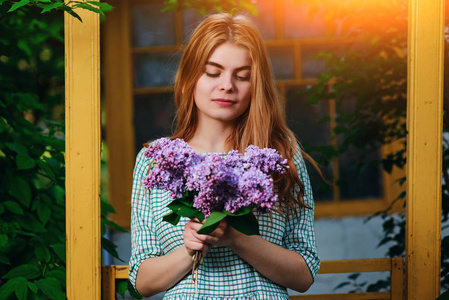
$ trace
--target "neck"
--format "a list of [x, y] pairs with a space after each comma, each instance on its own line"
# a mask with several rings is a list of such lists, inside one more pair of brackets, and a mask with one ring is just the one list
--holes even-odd
[[234, 128], [233, 124], [216, 121], [217, 122], [207, 122], [207, 124], [200, 122], [199, 123], [197, 128], [192, 139], [188, 142], [191, 147], [198, 153], [211, 152], [225, 152], [230, 149], [228, 149], [226, 141], [229, 136], [231, 135]]

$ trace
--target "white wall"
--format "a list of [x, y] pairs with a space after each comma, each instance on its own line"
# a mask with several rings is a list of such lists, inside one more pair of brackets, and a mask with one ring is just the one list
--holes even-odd
[[[319, 255], [322, 260], [350, 259], [373, 258], [378, 258], [385, 257], [388, 248], [388, 244], [378, 248], [377, 245], [383, 236], [382, 227], [382, 219], [379, 217], [366, 222], [366, 218], [362, 217], [349, 217], [340, 219], [319, 219], [315, 221], [315, 225], [317, 244]], [[345, 292], [354, 288], [351, 286], [336, 290], [333, 289], [342, 282], [347, 281], [348, 274], [318, 275], [316, 281], [307, 293], [310, 294], [322, 293]], [[130, 238], [129, 233], [113, 233], [112, 240], [118, 247], [119, 256], [127, 262], [130, 256]], [[388, 277], [387, 273], [362, 274], [357, 280], [358, 283], [364, 282], [375, 283], [378, 279]], [[113, 259], [112, 264], [122, 264], [124, 263]], [[162, 297], [153, 297], [150, 299], [159, 299]]]

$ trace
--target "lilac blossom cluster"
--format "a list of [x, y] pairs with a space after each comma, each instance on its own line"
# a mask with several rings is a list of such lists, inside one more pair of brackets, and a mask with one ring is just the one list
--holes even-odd
[[284, 173], [288, 167], [287, 162], [276, 150], [268, 148], [261, 149], [252, 145], [247, 148], [244, 155], [235, 150], [230, 151], [224, 159], [217, 154], [212, 154], [208, 156], [196, 154], [185, 142], [179, 139], [171, 141], [167, 139], [160, 139], [146, 151], [147, 157], [152, 157], [157, 162], [157, 166], [153, 169], [144, 181], [144, 186], [148, 188], [158, 188], [171, 191], [171, 198], [181, 198], [186, 190], [198, 192], [193, 201], [193, 206], [208, 217], [212, 211], [221, 211], [225, 210], [231, 213], [236, 213], [241, 207], [256, 207], [259, 213], [266, 213], [273, 209], [277, 200], [277, 194], [274, 193], [272, 176], [275, 172]]
[[189, 172], [192, 166], [202, 162], [203, 156], [196, 153], [186, 142], [181, 139], [170, 140], [166, 138], [158, 139], [158, 140], [147, 148], [145, 152], [145, 157], [154, 159], [155, 167], [150, 171], [148, 176], [143, 181], [143, 187], [150, 189], [156, 188], [169, 191], [171, 192], [170, 196], [172, 199], [183, 197], [186, 190], [187, 179], [191, 176]]

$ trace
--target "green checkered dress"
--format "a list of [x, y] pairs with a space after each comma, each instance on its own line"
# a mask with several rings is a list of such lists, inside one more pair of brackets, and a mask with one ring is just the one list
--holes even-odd
[[[265, 277], [226, 247], [214, 247], [207, 254], [200, 266], [198, 276], [198, 294], [196, 294], [193, 280], [189, 273], [176, 285], [166, 292], [164, 299], [204, 299], [213, 300], [236, 299], [288, 299], [286, 288], [275, 283]], [[131, 237], [132, 235], [132, 254], [130, 260], [129, 278], [134, 287], [138, 269], [143, 261], [149, 258], [168, 254], [183, 245], [183, 233], [185, 225], [190, 219], [182, 218], [176, 227], [163, 221], [162, 217], [170, 211], [166, 206], [170, 203], [169, 193], [156, 189], [147, 192], [140, 184], [148, 173], [150, 159], [145, 158], [143, 148], [137, 156], [133, 179]], [[311, 187], [306, 168], [301, 153], [297, 151], [294, 160], [305, 189], [304, 202], [313, 209], [299, 209], [298, 218], [295, 214], [284, 215], [272, 212], [272, 222], [267, 214], [259, 217], [259, 224], [261, 236], [268, 241], [294, 251], [303, 256], [314, 279], [318, 271], [320, 262], [317, 254], [313, 222], [314, 216], [314, 205]]]

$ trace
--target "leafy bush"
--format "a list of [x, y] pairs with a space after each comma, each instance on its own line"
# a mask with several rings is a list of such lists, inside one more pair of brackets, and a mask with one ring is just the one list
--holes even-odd
[[[326, 59], [326, 70], [320, 77], [317, 85], [311, 87], [307, 90], [309, 103], [316, 103], [325, 99], [335, 99], [337, 104], [336, 126], [334, 133], [338, 136], [339, 142], [336, 151], [321, 151], [317, 157], [324, 156], [324, 162], [330, 161], [329, 156], [343, 154], [352, 147], [364, 150], [377, 149], [384, 145], [395, 142], [402, 146], [397, 150], [378, 160], [370, 160], [363, 156], [353, 157], [352, 166], [362, 173], [369, 168], [376, 168], [380, 166], [389, 173], [395, 168], [404, 168], [406, 160], [406, 138], [407, 70], [406, 52], [407, 48], [407, 1], [385, 1], [360, 3], [354, 0], [343, 2], [332, 0], [325, 0], [324, 4], [329, 11], [327, 17], [332, 33], [354, 38], [359, 42], [349, 45], [342, 54], [337, 51], [324, 52], [320, 55]], [[405, 213], [393, 214], [388, 209], [373, 215], [382, 217], [384, 236], [379, 245], [389, 245], [387, 256], [391, 257], [404, 256], [405, 248]], [[449, 162], [449, 143], [447, 134], [449, 130], [449, 122], [445, 117], [443, 140], [443, 159], [442, 208], [442, 222], [447, 222], [449, 215], [449, 176], [447, 167]], [[443, 288], [449, 288], [449, 236], [442, 238], [441, 251], [441, 283]], [[367, 286], [367, 291], [377, 291], [390, 288], [388, 279]], [[406, 205], [406, 193], [405, 188], [394, 201]], [[445, 87], [449, 82], [449, 61], [445, 61]], [[406, 178], [399, 178], [396, 184], [403, 186]], [[445, 91], [444, 98], [448, 99], [449, 93]], [[315, 152], [321, 149], [310, 149]], [[341, 28], [338, 33], [335, 28]]]

